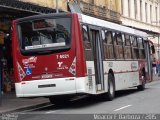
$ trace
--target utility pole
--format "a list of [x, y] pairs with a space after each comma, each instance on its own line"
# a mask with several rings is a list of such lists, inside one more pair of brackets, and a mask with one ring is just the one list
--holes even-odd
[[58, 6], [58, 0], [56, 0], [56, 13], [59, 13]]
[[160, 51], [159, 47], [160, 43], [160, 34], [159, 32], [158, 39], [158, 60], [160, 60]]
[[2, 65], [1, 56], [0, 58], [0, 105], [1, 107], [2, 97]]
[[157, 25], [159, 26], [158, 40], [158, 75], [157, 80], [160, 74], [160, 66], [159, 68], [160, 64], [159, 61], [160, 63], [160, 48], [159, 50], [160, 44], [160, 0], [158, 0], [158, 4], [159, 12], [159, 20]]
[[158, 41], [158, 61], [160, 58], [160, 52], [159, 48], [160, 44], [160, 0], [158, 1], [159, 13], [159, 19], [158, 24], [159, 28]]

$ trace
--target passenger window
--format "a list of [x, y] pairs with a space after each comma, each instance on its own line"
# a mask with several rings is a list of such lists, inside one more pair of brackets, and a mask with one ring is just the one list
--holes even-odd
[[131, 54], [132, 56], [131, 51], [131, 43], [130, 36], [127, 34], [123, 34], [124, 38], [123, 36], [124, 40], [124, 44], [125, 42], [124, 49], [124, 55], [125, 59], [131, 59], [132, 58]]
[[137, 38], [133, 36], [131, 36], [132, 48], [132, 55], [133, 59], [139, 59], [139, 51], [137, 42]]
[[137, 39], [139, 48], [143, 49], [144, 48], [143, 39], [139, 37]]
[[113, 36], [114, 46], [115, 54], [117, 59], [123, 59], [124, 58], [123, 51], [123, 47], [122, 34], [119, 32], [113, 32]]
[[125, 46], [131, 46], [131, 43], [130, 36], [126, 34], [125, 35], [124, 39], [125, 37]]
[[109, 31], [106, 30], [102, 31], [102, 36], [105, 36], [101, 38], [103, 38], [104, 55], [104, 59], [114, 59], [113, 43], [112, 36], [112, 31]]
[[140, 59], [145, 59], [145, 53], [144, 44], [144, 40], [142, 38], [138, 37], [137, 39], [139, 48], [139, 55]]
[[85, 56], [87, 61], [92, 61], [93, 60], [93, 56], [92, 52], [91, 43], [88, 36], [88, 30], [87, 26], [83, 25], [82, 27], [83, 41], [84, 48], [85, 52]]

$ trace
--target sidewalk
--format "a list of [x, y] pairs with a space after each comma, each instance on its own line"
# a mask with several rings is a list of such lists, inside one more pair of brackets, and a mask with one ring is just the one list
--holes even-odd
[[160, 80], [160, 76], [158, 76], [158, 74], [155, 76], [154, 76], [152, 81], [151, 82], [155, 81]]
[[0, 107], [0, 113], [6, 113], [15, 111], [19, 111], [22, 110], [22, 111], [28, 108], [36, 108], [36, 107], [44, 105], [49, 104], [49, 102], [48, 98], [29, 98], [31, 99], [27, 98], [18, 98], [16, 97], [15, 92], [11, 92], [9, 93], [5, 93], [3, 94], [1, 100], [2, 98], [1, 102], [2, 100]]

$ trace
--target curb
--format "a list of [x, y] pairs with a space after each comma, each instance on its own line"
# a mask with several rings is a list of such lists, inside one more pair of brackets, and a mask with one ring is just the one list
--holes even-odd
[[25, 110], [34, 109], [48, 105], [52, 105], [51, 104], [50, 102], [45, 102], [47, 103], [43, 103], [34, 105], [24, 106], [17, 108], [14, 109], [14, 108], [10, 110], [0, 112], [0, 114], [11, 114], [12, 112], [12, 114], [25, 111]]
[[155, 79], [157, 80], [154, 80], [150, 82], [146, 83], [149, 85], [154, 84], [158, 82], [160, 82], [160, 79]]

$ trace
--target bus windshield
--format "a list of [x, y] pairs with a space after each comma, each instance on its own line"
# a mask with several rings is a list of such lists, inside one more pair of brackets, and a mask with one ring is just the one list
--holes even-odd
[[23, 21], [18, 24], [18, 30], [20, 43], [21, 49], [24, 52], [37, 52], [46, 50], [50, 50], [65, 49], [65, 48], [70, 46], [71, 40], [71, 18], [45, 18], [41, 19], [40, 19], [25, 21]]

